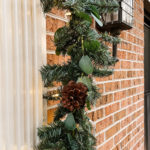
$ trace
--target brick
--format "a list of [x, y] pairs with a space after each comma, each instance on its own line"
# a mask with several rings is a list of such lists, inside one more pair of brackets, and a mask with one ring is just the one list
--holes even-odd
[[51, 100], [47, 102], [47, 106], [52, 106], [56, 105], [60, 103], [60, 101], [53, 101]]
[[110, 138], [111, 137], [117, 133], [120, 129], [120, 123], [117, 124], [108, 130], [106, 132], [106, 139]]
[[130, 141], [123, 149], [124, 150], [130, 150], [135, 143], [132, 142], [134, 141]]
[[104, 92], [104, 85], [102, 84], [97, 85], [98, 89], [99, 87], [99, 92], [102, 93]]
[[118, 80], [117, 82], [113, 82], [107, 83], [105, 85], [105, 91], [107, 92], [114, 91], [120, 89], [120, 82]]
[[134, 43], [134, 36], [130, 34], [127, 34], [127, 38], [130, 42]]
[[131, 44], [125, 41], [124, 41], [122, 42], [121, 43], [121, 49], [127, 50], [131, 50]]
[[129, 136], [128, 134], [120, 144], [121, 148], [122, 150], [123, 148], [131, 139], [131, 134], [129, 134]]
[[140, 61], [144, 61], [144, 56], [142, 55], [137, 55], [137, 60]]
[[112, 80], [112, 75], [111, 75], [107, 77], [98, 78], [100, 77], [95, 77], [95, 80], [99, 82]]
[[113, 139], [110, 140], [102, 146], [97, 149], [99, 150], [111, 150], [113, 146]]
[[[144, 131], [141, 131], [136, 137], [135, 139], [136, 143], [135, 141], [136, 144], [133, 148], [133, 150], [137, 150], [140, 146], [141, 144], [142, 146], [142, 144], [144, 140], [144, 139], [143, 135]], [[141, 139], [141, 137], [142, 137], [142, 138]], [[139, 139], [140, 139], [140, 140], [139, 141]], [[137, 143], [137, 141], [138, 141], [138, 142]]]
[[142, 79], [135, 79], [131, 81], [133, 82], [131, 83], [135, 86], [138, 85], [142, 83]]
[[114, 99], [115, 101], [120, 100], [126, 97], [126, 90], [122, 91], [120, 91], [115, 93], [114, 95]]
[[136, 77], [137, 72], [135, 71], [128, 71], [127, 74], [128, 79], [129, 78]]
[[136, 90], [137, 93], [144, 92], [144, 85], [137, 87]]
[[144, 71], [137, 71], [137, 76], [139, 77], [143, 77], [144, 75]]
[[131, 123], [132, 119], [131, 115], [130, 117], [129, 115], [128, 117], [122, 120], [121, 123], [121, 128], [123, 128], [129, 124]]
[[46, 27], [47, 31], [52, 32], [56, 32], [58, 28], [65, 26], [66, 23], [65, 22], [58, 19], [53, 18], [48, 16], [46, 16]]
[[96, 133], [101, 131], [112, 124], [113, 122], [113, 117], [111, 116], [101, 121], [96, 124]]
[[130, 96], [136, 94], [136, 92], [137, 88], [130, 88], [132, 89], [128, 89], [126, 94], [128, 95], [126, 96]]
[[121, 61], [121, 68], [124, 69], [131, 69], [132, 67], [132, 62], [128, 61]]
[[88, 113], [88, 117], [93, 121], [95, 121], [103, 117], [104, 115], [104, 110], [103, 109], [99, 109], [99, 110], [92, 112]]
[[129, 114], [135, 111], [136, 111], [136, 104], [134, 104], [128, 107], [126, 112], [128, 113], [126, 114]]
[[96, 107], [100, 107], [99, 106], [111, 103], [113, 100], [113, 94], [107, 94], [109, 95], [105, 95], [101, 97], [102, 98], [98, 100], [96, 104]]
[[142, 108], [139, 110], [134, 112], [134, 114], [132, 116], [132, 120], [134, 120], [143, 113], [144, 113], [144, 109]]
[[104, 142], [104, 133], [101, 134], [96, 137], [97, 141], [97, 145], [99, 145]]
[[121, 104], [122, 109], [123, 108], [128, 106], [131, 105], [132, 101], [132, 100], [131, 96], [130, 98], [128, 98], [122, 101]]
[[61, 16], [59, 17], [65, 18], [65, 11], [59, 9], [59, 10], [56, 8], [52, 8], [51, 13], [56, 15], [57, 16]]
[[139, 108], [144, 106], [144, 100], [143, 100], [137, 103], [137, 109], [139, 109]]
[[120, 61], [116, 63], [114, 69], [120, 69], [121, 68], [121, 64]]
[[127, 133], [131, 132], [134, 128], [135, 130], [136, 125], [136, 121], [135, 121], [130, 125], [129, 125], [127, 129]]
[[105, 109], [105, 114], [106, 116], [120, 109], [120, 103], [116, 103], [114, 104], [113, 104], [109, 106], [108, 105]]
[[56, 108], [52, 109], [49, 109], [47, 112], [47, 120], [48, 124], [52, 123], [54, 118], [54, 113], [56, 110]]
[[56, 50], [56, 48], [54, 42], [54, 38], [55, 37], [48, 35], [46, 37], [47, 44], [46, 42], [47, 50]]
[[127, 39], [127, 33], [124, 31], [122, 31], [120, 35], [120, 38], [125, 39]]
[[139, 126], [135, 128], [132, 133], [132, 136], [134, 136], [139, 133], [137, 132], [140, 132], [140, 126]]
[[65, 57], [60, 55], [61, 56], [59, 56], [52, 54], [48, 54], [47, 57], [47, 63], [50, 65], [57, 64], [61, 64], [65, 62], [69, 59], [69, 57]]
[[138, 117], [137, 124], [137, 125], [142, 124], [140, 123], [144, 122], [144, 115], [142, 115], [139, 119]]
[[126, 136], [126, 129], [124, 129], [124, 130], [117, 134], [114, 138], [115, 146], [119, 141], [120, 143], [120, 140]]
[[128, 54], [124, 51], [117, 51], [117, 55], [119, 59], [126, 59], [127, 55]]
[[123, 80], [125, 81], [121, 81], [121, 88], [124, 88], [131, 87], [131, 80]]
[[133, 68], [138, 69], [143, 69], [144, 67], [144, 62], [133, 62]]
[[140, 95], [135, 95], [137, 96], [133, 96], [133, 101], [134, 103], [138, 101], [140, 99]]
[[125, 71], [115, 71], [114, 74], [114, 79], [123, 79], [127, 77], [127, 72]]
[[115, 147], [111, 150], [121, 150], [120, 145], [115, 145]]
[[136, 60], [137, 57], [136, 54], [132, 53], [127, 53], [127, 59], [130, 60]]
[[114, 120], [117, 121], [121, 119], [126, 116], [126, 110], [123, 110], [119, 112], [114, 115]]

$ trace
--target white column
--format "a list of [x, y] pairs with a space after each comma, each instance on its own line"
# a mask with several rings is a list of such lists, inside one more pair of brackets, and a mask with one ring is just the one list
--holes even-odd
[[42, 123], [43, 108], [42, 91], [42, 84], [39, 69], [46, 62], [45, 41], [45, 20], [41, 8], [40, 4], [40, 0], [2, 0], [0, 3], [0, 150], [32, 150], [37, 143], [37, 129]]

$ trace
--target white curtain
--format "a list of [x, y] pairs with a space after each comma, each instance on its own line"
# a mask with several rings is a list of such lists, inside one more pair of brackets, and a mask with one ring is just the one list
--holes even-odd
[[37, 127], [42, 124], [43, 105], [42, 98], [42, 86], [41, 77], [39, 71], [40, 67], [45, 61], [45, 26], [45, 22], [44, 17], [41, 10], [40, 4], [40, 0], [0, 0], [0, 150], [33, 150], [38, 141], [37, 138]]

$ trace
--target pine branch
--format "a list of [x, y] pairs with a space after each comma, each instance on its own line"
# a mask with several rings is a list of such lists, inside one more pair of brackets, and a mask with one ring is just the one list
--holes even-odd
[[59, 140], [60, 137], [62, 133], [62, 129], [64, 125], [60, 120], [59, 122], [55, 122], [52, 124], [48, 126], [44, 126], [38, 129], [38, 135], [41, 140], [45, 140], [49, 139], [54, 140]]
[[93, 76], [97, 77], [101, 77], [108, 76], [113, 74], [113, 70], [107, 69], [109, 70], [103, 69], [103, 70], [95, 68], [94, 67]]
[[70, 80], [74, 80], [75, 81], [81, 76], [82, 72], [80, 68], [74, 63], [76, 62], [68, 62], [68, 63], [61, 66], [62, 65], [52, 65], [54, 66], [49, 65], [43, 66], [41, 69], [42, 81], [43, 79], [44, 85], [45, 87], [52, 86], [54, 81], [58, 82], [62, 82], [63, 84], [67, 84]]

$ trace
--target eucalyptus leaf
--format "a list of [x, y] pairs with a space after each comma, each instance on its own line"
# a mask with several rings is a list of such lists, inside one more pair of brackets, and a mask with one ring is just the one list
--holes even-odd
[[69, 113], [64, 123], [65, 124], [65, 128], [69, 130], [74, 130], [76, 127], [76, 125], [74, 117], [72, 113]]
[[83, 71], [87, 74], [92, 74], [93, 72], [93, 66], [90, 58], [86, 55], [87, 56], [82, 56], [81, 61], [80, 59], [79, 65], [82, 70]]
[[98, 25], [102, 27], [103, 25], [103, 23], [99, 20], [101, 19], [98, 19], [92, 12], [91, 14], [94, 19], [98, 24]]

